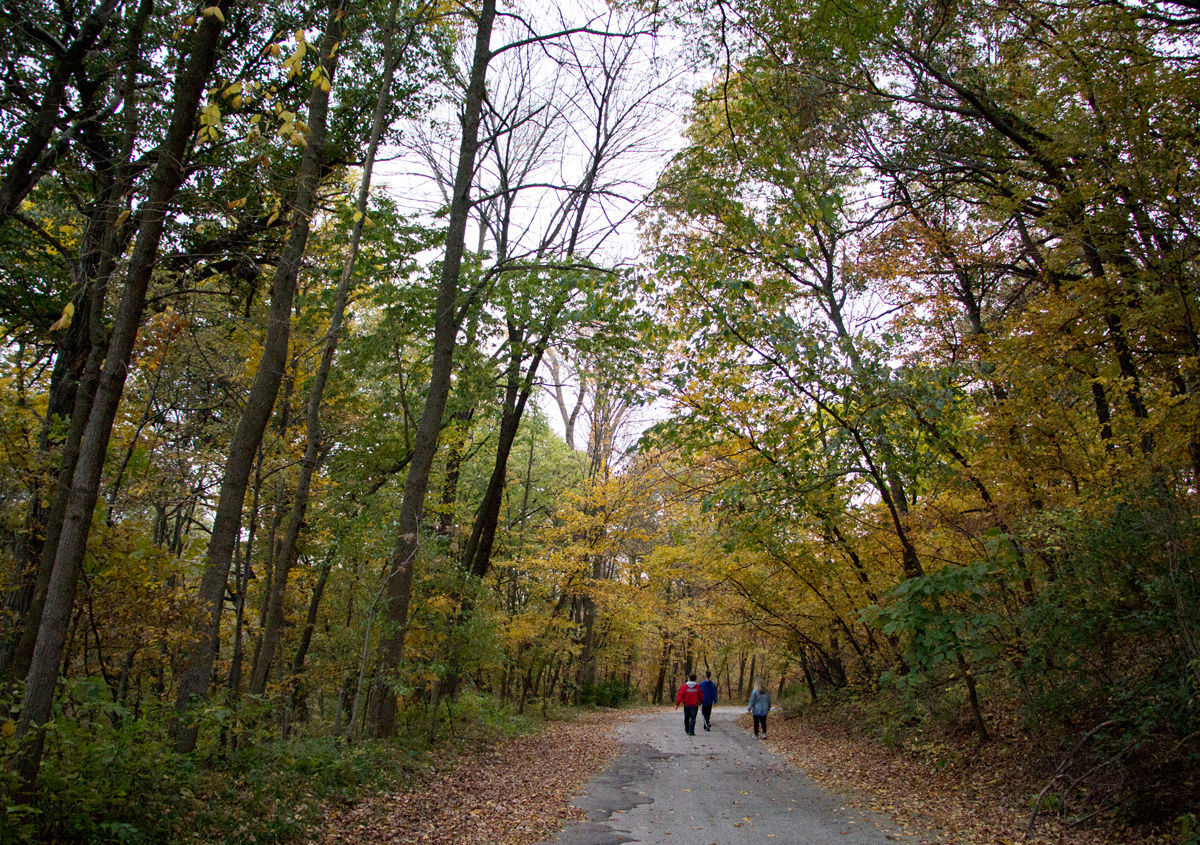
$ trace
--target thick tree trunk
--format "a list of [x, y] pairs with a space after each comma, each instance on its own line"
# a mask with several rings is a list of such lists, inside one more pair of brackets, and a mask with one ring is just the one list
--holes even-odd
[[[322, 85], [314, 85], [309, 100], [309, 136], [298, 174], [290, 222], [291, 229], [274, 274], [269, 322], [263, 350], [246, 406], [231, 443], [221, 487], [199, 593], [206, 618], [180, 678], [176, 720], [172, 731], [178, 753], [187, 753], [195, 748], [197, 729], [188, 717], [193, 704], [207, 693], [218, 646], [223, 599], [234, 545], [240, 528], [243, 503], [252, 464], [275, 403], [287, 355], [292, 305], [301, 263], [307, 246], [326, 137], [329, 93]], [[319, 52], [327, 81], [333, 81], [337, 60], [336, 46], [343, 30], [341, 1], [332, 2]]]
[[671, 647], [669, 643], [664, 641], [652, 700], [654, 704], [662, 704], [664, 700], [666, 676], [670, 659]]
[[[18, 605], [14, 609], [24, 614], [11, 659], [11, 678], [23, 677], [28, 673], [41, 624], [47, 592], [49, 588], [63, 520], [66, 513], [84, 431], [100, 379], [100, 370], [105, 352], [104, 345], [96, 344], [87, 358], [82, 379], [75, 393], [75, 400], [67, 437], [62, 446], [58, 476], [51, 507], [43, 518], [42, 529], [44, 533], [32, 582], [29, 586], [27, 600], [21, 595], [14, 596]], [[36, 530], [37, 525], [30, 525], [30, 531]]]
[[584, 690], [594, 687], [596, 674], [595, 651], [595, 634], [596, 612], [595, 604], [589, 596], [583, 596], [581, 600], [581, 611], [583, 630], [579, 663], [576, 674], [575, 693], [575, 704], [582, 704]]
[[524, 715], [527, 701], [531, 686], [533, 670], [531, 666], [526, 668], [526, 671], [523, 677], [521, 691], [518, 706], [518, 715]]
[[[152, 9], [151, 0], [142, 0], [127, 33], [124, 56], [123, 131], [120, 148], [113, 154], [108, 144], [95, 143], [95, 131], [87, 133], [87, 147], [99, 163], [96, 175], [98, 189], [81, 242], [77, 260], [72, 263], [75, 314], [57, 355], [51, 381], [45, 428], [39, 448], [43, 459], [55, 448], [50, 425], [54, 419], [72, 421], [61, 447], [58, 473], [49, 508], [42, 507], [40, 491], [35, 489], [25, 533], [27, 539], [15, 563], [31, 578], [10, 596], [9, 607], [21, 622], [16, 634], [0, 655], [0, 668], [11, 678], [26, 676], [32, 656], [83, 432], [95, 396], [108, 339], [103, 328], [106, 294], [119, 257], [134, 229], [115, 225], [130, 188], [130, 161], [139, 128], [137, 92], [142, 40]], [[88, 27], [111, 13], [114, 5], [107, 2], [91, 16], [78, 43], [85, 43]]]
[[395, 735], [396, 698], [393, 689], [396, 671], [402, 656], [413, 574], [418, 549], [421, 516], [451, 380], [455, 343], [459, 325], [457, 303], [467, 222], [472, 203], [470, 195], [479, 143], [478, 133], [486, 89], [486, 72], [492, 54], [489, 47], [496, 8], [495, 0], [484, 0], [477, 24], [475, 47], [462, 118], [463, 133], [450, 208], [445, 257], [442, 264], [436, 308], [430, 382], [409, 466], [399, 517], [399, 527], [387, 576], [385, 613], [386, 623], [379, 650], [379, 663], [373, 686], [368, 715], [369, 732], [379, 738]]
[[[213, 15], [202, 18], [193, 38], [188, 59], [180, 67], [170, 125], [162, 143], [146, 197], [138, 211], [140, 224], [93, 406], [86, 423], [48, 587], [42, 618], [26, 682], [18, 731], [22, 744], [16, 769], [28, 788], [34, 783], [40, 763], [45, 724], [50, 716], [51, 705], [94, 508], [98, 497], [104, 458], [123, 390], [129, 362], [140, 323], [169, 205], [184, 180], [183, 158], [195, 129], [200, 100], [215, 65], [221, 26], [221, 16]], [[230, 0], [218, 0], [216, 7], [225, 13]]]

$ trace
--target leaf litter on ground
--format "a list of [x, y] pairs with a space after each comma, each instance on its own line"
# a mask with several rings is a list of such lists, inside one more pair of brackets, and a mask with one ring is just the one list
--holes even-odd
[[1153, 833], [1122, 830], [1109, 823], [1075, 828], [1052, 817], [1038, 817], [1031, 836], [1026, 835], [1031, 813], [1030, 799], [1041, 787], [1038, 774], [1025, 764], [1033, 754], [1013, 738], [981, 747], [970, 753], [923, 754], [914, 749], [893, 748], [833, 722], [800, 716], [780, 719], [771, 729], [770, 744], [821, 786], [842, 794], [862, 807], [893, 818], [906, 832], [922, 836], [921, 842], [942, 845], [1165, 845], [1174, 839]]
[[574, 721], [552, 721], [535, 734], [497, 741], [494, 745], [463, 754], [449, 770], [439, 773], [417, 790], [375, 796], [352, 806], [331, 809], [323, 823], [324, 837], [310, 840], [310, 845], [367, 845], [371, 843], [425, 843], [432, 845], [527, 845], [550, 838], [567, 820], [584, 818], [582, 811], [569, 805], [572, 797], [616, 756], [619, 746], [613, 734], [616, 711], [582, 712]]

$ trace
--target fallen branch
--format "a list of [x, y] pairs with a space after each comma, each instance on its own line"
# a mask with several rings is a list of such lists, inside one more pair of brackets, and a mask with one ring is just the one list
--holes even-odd
[[1036, 797], [1031, 815], [1026, 828], [1026, 839], [1032, 836], [1041, 805], [1046, 795], [1054, 784], [1065, 775], [1076, 755], [1091, 738], [1101, 730], [1114, 724], [1114, 720], [1107, 720], [1095, 726], [1085, 734], [1071, 751], [1060, 763], [1055, 773], [1042, 789]]

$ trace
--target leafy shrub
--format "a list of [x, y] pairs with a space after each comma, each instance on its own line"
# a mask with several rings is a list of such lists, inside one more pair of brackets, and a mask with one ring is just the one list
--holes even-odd
[[[412, 782], [433, 766], [425, 730], [406, 731], [394, 741], [351, 744], [334, 735], [315, 735], [268, 739], [268, 729], [254, 725], [251, 715], [262, 717], [263, 701], [245, 700], [237, 707], [213, 704], [199, 711], [207, 741], [195, 755], [175, 755], [166, 736], [170, 710], [136, 715], [112, 699], [102, 679], [67, 681], [56, 703], [55, 718], [50, 727], [37, 793], [27, 802], [18, 799], [13, 775], [0, 772], [5, 811], [0, 817], [0, 843], [66, 842], [91, 843], [265, 843], [294, 841], [307, 833], [321, 818], [324, 805]], [[437, 758], [444, 762], [458, 752], [494, 738], [528, 732], [537, 725], [534, 717], [514, 717], [501, 701], [467, 690], [450, 705], [455, 727], [450, 745], [438, 745]], [[11, 730], [0, 734], [11, 753], [15, 740]]]
[[593, 685], [586, 685], [581, 692], [581, 703], [591, 706], [612, 707], [619, 707], [632, 699], [636, 690], [627, 682], [615, 680], [602, 680]]

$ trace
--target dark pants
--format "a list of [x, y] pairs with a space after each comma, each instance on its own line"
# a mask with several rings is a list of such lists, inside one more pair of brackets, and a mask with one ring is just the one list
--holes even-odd
[[710, 728], [711, 724], [711, 713], [713, 705], [712, 703], [704, 703], [701, 707], [701, 711], [706, 729]]
[[685, 730], [687, 734], [694, 735], [697, 715], [698, 710], [698, 706], [689, 706], [685, 705], [683, 708], [684, 714], [684, 718]]
[[761, 715], [753, 714], [754, 730], [755, 737], [757, 736], [761, 725], [761, 729], [764, 736], [766, 735], [767, 728], [766, 724], [767, 718], [766, 714]]

